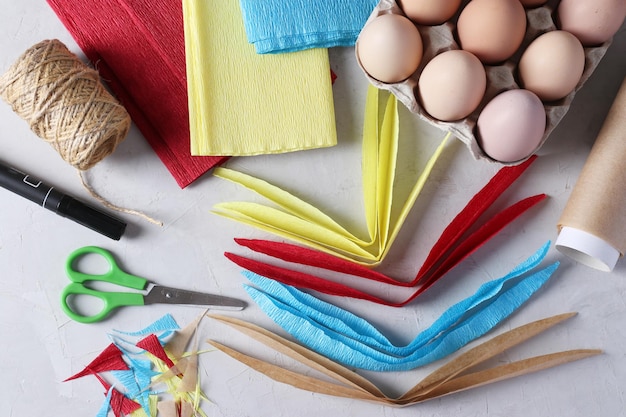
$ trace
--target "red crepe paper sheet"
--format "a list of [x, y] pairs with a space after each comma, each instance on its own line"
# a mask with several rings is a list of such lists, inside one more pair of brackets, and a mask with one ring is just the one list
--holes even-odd
[[186, 187], [206, 172], [228, 158], [220, 156], [190, 156], [190, 142], [182, 4], [173, 0], [152, 1], [142, 0], [120, 0], [108, 1], [86, 0], [46, 0], [83, 51], [130, 114], [132, 119], [174, 178], [180, 187]]
[[255, 251], [288, 262], [320, 268], [398, 286], [409, 287], [420, 286], [408, 299], [401, 302], [393, 302], [361, 291], [346, 285], [328, 280], [303, 272], [291, 270], [226, 252], [224, 256], [245, 269], [292, 286], [310, 289], [331, 295], [352, 297], [390, 306], [399, 307], [407, 304], [424, 292], [448, 272], [473, 253], [508, 224], [547, 197], [544, 193], [526, 198], [503, 210], [488, 220], [475, 231], [464, 238], [467, 232], [504, 191], [525, 172], [536, 158], [535, 155], [520, 165], [502, 168], [468, 203], [446, 228], [431, 250], [426, 260], [413, 280], [409, 282], [397, 280], [353, 262], [336, 257], [330, 254], [288, 243], [259, 240], [236, 239], [236, 242]]

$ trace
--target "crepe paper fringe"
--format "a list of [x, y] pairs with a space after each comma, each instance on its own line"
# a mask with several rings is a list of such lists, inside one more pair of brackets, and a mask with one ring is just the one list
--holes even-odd
[[264, 181], [243, 173], [221, 167], [214, 170], [214, 175], [246, 187], [277, 205], [279, 209], [254, 203], [242, 202], [215, 204], [213, 213], [247, 224], [299, 243], [364, 265], [375, 266], [382, 262], [414, 204], [452, 134], [447, 133], [426, 164], [403, 205], [397, 219], [391, 219], [391, 210], [393, 203], [393, 188], [397, 158], [399, 123], [397, 100], [394, 95], [388, 95], [386, 107], [379, 128], [379, 90], [370, 85], [367, 92], [362, 151], [362, 176], [366, 221], [369, 236], [362, 240], [317, 208], [281, 189]]
[[146, 337], [138, 342], [137, 346], [145, 350], [153, 355], [162, 361], [166, 364], [169, 369], [175, 366], [174, 362], [169, 358], [162, 345], [159, 339], [156, 335], [152, 334]]
[[94, 375], [102, 385], [107, 393], [111, 391], [111, 396], [109, 404], [111, 409], [116, 417], [119, 417], [129, 415], [141, 408], [141, 405], [129, 398], [109, 383], [99, 374], [94, 374]]
[[[196, 331], [201, 319], [207, 313], [204, 313], [182, 331], [171, 315], [166, 315], [140, 330], [131, 332], [117, 331], [118, 335], [108, 335], [116, 342], [111, 344], [86, 367], [80, 372], [67, 379], [66, 381], [89, 375], [96, 377], [105, 388], [106, 394], [105, 402], [98, 412], [98, 417], [106, 416], [111, 410], [116, 417], [132, 415], [136, 417], [147, 416], [156, 416], [159, 395], [170, 394], [178, 405], [178, 410], [186, 415], [207, 416], [200, 408], [201, 401], [209, 401], [201, 389], [197, 367], [199, 351], [197, 347], [191, 352], [184, 352], [185, 347]], [[123, 392], [111, 385], [105, 378], [106, 373], [117, 381], [117, 385], [123, 387]], [[182, 350], [180, 355], [175, 356], [164, 347], [169, 343], [177, 350]], [[166, 384], [167, 390], [154, 390], [153, 386], [162, 382]], [[141, 336], [145, 336], [137, 341], [130, 340]]]
[[329, 377], [334, 382], [297, 373], [274, 364], [253, 358], [214, 341], [208, 341], [214, 346], [228, 355], [276, 381], [291, 385], [296, 388], [326, 395], [362, 400], [394, 406], [408, 406], [454, 393], [546, 369], [600, 354], [602, 350], [592, 349], [577, 349], [538, 356], [478, 371], [472, 371], [475, 367], [574, 316], [577, 313], [566, 313], [529, 323], [494, 337], [463, 353], [441, 366], [399, 397], [389, 397], [364, 377], [306, 348], [250, 323], [230, 317], [211, 316], [215, 319], [224, 323], [275, 350]]
[[299, 291], [251, 273], [244, 273], [250, 281], [262, 289], [246, 286], [249, 295], [273, 321], [309, 348], [347, 366], [374, 371], [403, 371], [420, 367], [449, 355], [476, 338], [485, 334], [505, 319], [530, 298], [551, 276], [558, 266], [558, 262], [528, 276], [522, 276], [533, 269], [547, 252], [549, 242], [535, 254], [504, 277], [484, 284], [475, 294], [451, 307], [429, 328], [417, 336], [412, 343], [403, 347], [394, 346], [367, 322], [347, 312]]
[[122, 103], [139, 129], [181, 188], [186, 187], [212, 168], [226, 161], [227, 157], [192, 157], [189, 150], [190, 135], [185, 68], [185, 52], [182, 5], [179, 1], [169, 0], [155, 2], [144, 0], [135, 1], [121, 0], [106, 2], [95, 0], [84, 0], [77, 2], [70, 0], [46, 0], [76, 42], [110, 87], [114, 94]]

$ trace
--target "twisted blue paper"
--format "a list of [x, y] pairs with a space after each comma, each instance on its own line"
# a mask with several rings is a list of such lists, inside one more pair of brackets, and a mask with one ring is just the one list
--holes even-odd
[[379, 0], [288, 0], [240, 0], [241, 9], [248, 41], [254, 45], [257, 53], [278, 53], [291, 52], [313, 48], [325, 48], [337, 46], [353, 46], [361, 30], [377, 4]]
[[430, 327], [417, 336], [410, 344], [400, 347], [393, 345], [389, 340], [366, 321], [346, 311], [293, 288], [246, 271], [245, 275], [262, 290], [247, 285], [246, 289], [255, 302], [277, 323], [301, 342], [317, 352], [346, 365], [374, 371], [396, 371], [412, 369], [445, 357], [490, 330], [528, 300], [549, 278], [558, 267], [556, 263], [540, 271], [524, 276], [528, 272], [536, 267], [546, 255], [549, 247], [548, 242], [532, 256], [505, 276], [482, 285], [475, 294], [451, 307]]

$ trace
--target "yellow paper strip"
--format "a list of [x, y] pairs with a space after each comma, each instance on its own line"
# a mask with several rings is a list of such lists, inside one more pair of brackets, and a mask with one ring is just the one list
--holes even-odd
[[369, 235], [366, 239], [359, 238], [320, 210], [291, 194], [267, 182], [242, 173], [224, 168], [216, 168], [214, 175], [237, 183], [255, 192], [278, 206], [273, 208], [254, 203], [238, 202], [220, 203], [214, 206], [214, 213], [255, 227], [296, 242], [366, 266], [377, 266], [386, 255], [444, 149], [450, 134], [446, 135], [431, 157], [403, 205], [398, 218], [392, 219], [392, 210], [394, 203], [394, 183], [398, 148], [399, 122], [397, 100], [394, 95], [389, 95], [379, 132], [378, 117], [379, 90], [370, 85], [367, 93], [363, 139], [363, 168], [362, 175], [366, 222]]
[[[226, 179], [243, 186], [257, 193], [267, 199], [277, 204], [288, 212], [301, 219], [318, 225], [323, 228], [352, 240], [357, 241], [357, 238], [320, 210], [285, 191], [267, 182], [237, 171], [218, 166], [214, 171], [214, 175], [220, 178]], [[218, 204], [217, 207], [223, 207]]]
[[238, 1], [226, 0], [183, 0], [183, 6], [190, 121], [191, 155], [249, 155], [285, 152], [332, 146], [336, 144], [336, 131], [328, 51], [320, 48], [286, 54], [259, 55], [247, 40]]

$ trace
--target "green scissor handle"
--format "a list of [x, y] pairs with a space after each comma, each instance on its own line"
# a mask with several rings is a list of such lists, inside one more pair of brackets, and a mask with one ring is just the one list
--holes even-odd
[[[124, 292], [108, 292], [96, 290], [86, 287], [85, 283], [92, 281], [98, 281], [110, 283], [137, 290], [143, 290], [148, 283], [146, 279], [126, 273], [117, 264], [112, 254], [103, 248], [92, 246], [87, 246], [78, 249], [69, 255], [66, 262], [66, 272], [68, 277], [72, 282], [63, 289], [61, 296], [61, 307], [70, 318], [81, 323], [92, 323], [102, 320], [113, 310], [119, 307], [125, 306], [144, 305], [144, 295], [140, 293]], [[98, 313], [91, 315], [78, 314], [68, 303], [68, 299], [76, 295], [85, 295], [98, 298], [103, 302], [103, 309]], [[78, 259], [89, 254], [101, 255], [107, 262], [109, 266], [109, 270], [102, 274], [90, 274], [81, 272], [75, 269], [75, 264]]]

